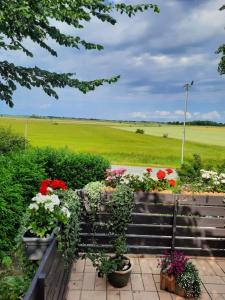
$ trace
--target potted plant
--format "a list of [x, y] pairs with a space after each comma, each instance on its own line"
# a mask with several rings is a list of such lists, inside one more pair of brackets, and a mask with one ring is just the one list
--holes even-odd
[[201, 292], [201, 282], [198, 273], [198, 271], [194, 265], [188, 259], [183, 253], [176, 251], [172, 251], [171, 253], [167, 252], [165, 254], [161, 259], [159, 266], [161, 267], [160, 278], [160, 288], [163, 290], [174, 293], [182, 297], [196, 299], [200, 298]]
[[45, 180], [41, 182], [40, 192], [36, 196], [32, 198], [32, 203], [28, 206], [27, 229], [22, 238], [25, 245], [26, 254], [30, 260], [38, 260], [42, 258], [43, 254], [50, 243], [54, 237], [56, 233], [59, 222], [62, 224], [66, 224], [70, 216], [70, 212], [66, 204], [63, 204], [56, 192], [57, 189], [62, 190], [66, 190], [67, 188], [66, 184], [62, 181], [58, 180]]
[[[127, 252], [126, 237], [126, 233], [128, 225], [131, 221], [131, 215], [133, 210], [134, 202], [133, 192], [130, 188], [125, 185], [118, 185], [115, 190], [111, 195], [106, 203], [107, 209], [110, 214], [110, 219], [107, 225], [108, 236], [111, 240], [111, 244], [114, 255], [110, 256], [103, 251], [96, 251], [90, 250], [85, 256], [92, 260], [93, 265], [97, 270], [100, 277], [106, 276], [109, 282], [114, 286], [120, 288], [124, 286], [128, 283], [132, 269], [132, 261], [124, 254]], [[96, 243], [95, 238], [95, 231], [93, 234], [93, 243], [97, 244]]]

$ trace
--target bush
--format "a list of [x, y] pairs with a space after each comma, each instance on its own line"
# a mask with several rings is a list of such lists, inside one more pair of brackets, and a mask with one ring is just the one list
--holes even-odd
[[35, 162], [30, 159], [29, 152], [23, 152], [19, 153], [13, 153], [6, 155], [0, 157], [0, 221], [0, 259], [4, 254], [4, 252], [12, 251], [15, 244], [14, 240], [20, 225], [20, 220], [31, 198], [37, 192], [41, 179], [45, 178], [46, 176], [44, 169]]
[[199, 182], [200, 178], [201, 178], [201, 174], [200, 170], [203, 169], [203, 163], [202, 163], [200, 155], [196, 154], [194, 154], [192, 159], [188, 161], [189, 162], [183, 164], [181, 168], [177, 170], [177, 172], [180, 178], [181, 183], [190, 183], [190, 184], [194, 182], [196, 183]]
[[72, 189], [81, 188], [89, 182], [102, 180], [104, 179], [105, 171], [109, 166], [109, 162], [101, 157], [88, 154], [75, 154], [67, 150], [56, 150], [49, 148], [44, 149], [33, 149], [25, 151], [15, 152], [4, 155], [0, 155], [0, 218], [0, 260], [6, 254], [10, 254], [13, 250], [15, 243], [15, 239], [23, 214], [30, 202], [32, 197], [38, 192], [41, 180], [48, 178], [63, 179]]
[[138, 134], [144, 134], [144, 130], [142, 129], [137, 129], [136, 132]]
[[24, 149], [27, 143], [27, 141], [24, 137], [14, 133], [8, 128], [9, 129], [4, 128], [0, 128], [0, 154], [4, 154], [8, 153], [12, 151], [16, 151]]
[[162, 137], [164, 138], [168, 138], [168, 133], [163, 133]]
[[57, 150], [50, 148], [39, 148], [34, 150], [33, 150], [32, 154], [36, 163], [40, 164], [44, 168], [48, 178], [54, 179], [55, 178], [60, 179], [65, 181], [69, 188], [75, 189], [79, 189], [83, 188], [86, 184], [92, 181], [99, 181], [104, 180], [105, 174], [105, 170], [109, 168], [110, 164], [107, 160], [100, 156], [86, 153], [74, 153], [68, 150], [64, 149]]
[[23, 277], [21, 276], [8, 275], [1, 278], [0, 279], [0, 299], [3, 300], [14, 300], [21, 299], [24, 289], [25, 282], [24, 281]]

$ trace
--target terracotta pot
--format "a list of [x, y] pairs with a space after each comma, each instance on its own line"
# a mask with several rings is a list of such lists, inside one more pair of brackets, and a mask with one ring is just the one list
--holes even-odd
[[172, 293], [175, 293], [176, 289], [176, 281], [174, 275], [169, 275], [165, 273], [162, 273], [161, 271], [160, 276], [160, 289], [165, 290]]

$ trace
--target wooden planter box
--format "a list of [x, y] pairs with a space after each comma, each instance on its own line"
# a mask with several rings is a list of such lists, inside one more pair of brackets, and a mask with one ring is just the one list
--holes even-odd
[[173, 293], [181, 297], [188, 299], [194, 299], [187, 296], [184, 289], [178, 286], [178, 285], [174, 276], [172, 275], [165, 274], [161, 272], [160, 275], [160, 289], [163, 290], [167, 291], [171, 293]]

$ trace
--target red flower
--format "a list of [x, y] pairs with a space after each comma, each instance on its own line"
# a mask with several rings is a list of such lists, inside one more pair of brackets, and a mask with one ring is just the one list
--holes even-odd
[[171, 168], [167, 168], [166, 170], [168, 175], [173, 173], [173, 170]]
[[163, 170], [159, 170], [156, 174], [156, 175], [159, 180], [163, 180], [166, 176], [166, 174]]
[[58, 189], [57, 188], [64, 190], [68, 189], [68, 188], [64, 181], [55, 179], [52, 181], [51, 187], [54, 189]]
[[176, 186], [176, 181], [173, 179], [169, 179], [171, 180], [168, 180], [170, 186], [172, 187]]
[[152, 172], [152, 168], [148, 167], [149, 168], [146, 168], [147, 173], [151, 173]]
[[45, 186], [41, 186], [39, 190], [39, 192], [43, 195], [47, 195], [48, 194], [48, 190], [46, 189], [49, 187]]

